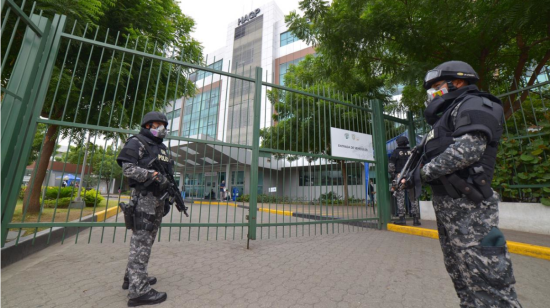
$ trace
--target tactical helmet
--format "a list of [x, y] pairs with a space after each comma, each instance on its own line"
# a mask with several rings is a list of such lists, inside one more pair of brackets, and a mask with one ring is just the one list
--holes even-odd
[[399, 136], [396, 140], [396, 141], [398, 145], [399, 146], [403, 146], [409, 144], [409, 141], [407, 137], [403, 136]]
[[162, 122], [166, 128], [168, 125], [168, 121], [166, 116], [162, 113], [154, 111], [147, 113], [143, 118], [141, 125], [141, 127], [145, 128], [145, 125], [152, 122]]
[[423, 86], [426, 90], [430, 89], [435, 82], [442, 80], [447, 80], [462, 79], [467, 81], [470, 83], [476, 83], [479, 79], [478, 75], [472, 67], [468, 63], [461, 61], [449, 61], [441, 64], [426, 73]]

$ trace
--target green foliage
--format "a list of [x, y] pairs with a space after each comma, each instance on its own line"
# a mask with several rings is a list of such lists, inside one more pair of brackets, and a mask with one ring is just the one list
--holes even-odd
[[104, 197], [99, 194], [98, 193], [95, 189], [90, 189], [92, 190], [87, 190], [84, 194], [82, 191], [82, 198], [84, 201], [86, 205], [86, 207], [92, 207], [95, 205], [97, 205], [104, 200]]
[[371, 90], [384, 86], [388, 88], [398, 85], [408, 86], [403, 93], [402, 107], [408, 107], [412, 110], [420, 109], [424, 98], [421, 83], [426, 71], [445, 61], [460, 60], [470, 63], [480, 76], [481, 89], [488, 89], [503, 80], [511, 87], [513, 79], [518, 80], [531, 68], [548, 61], [550, 46], [550, 35], [548, 31], [550, 24], [550, 0], [534, 0], [520, 1], [514, 0], [492, 1], [452, 1], [436, 2], [428, 0], [407, 1], [397, 0], [342, 0], [329, 2], [318, 0], [301, 0], [300, 5], [303, 15], [293, 12], [286, 16], [286, 22], [292, 32], [316, 47], [316, 51], [331, 79], [339, 85], [345, 87], [350, 75], [352, 81], [357, 80]]
[[64, 208], [68, 208], [72, 200], [72, 198], [70, 197], [62, 197], [64, 198], [54, 199], [48, 199], [44, 200], [44, 208], [55, 208], [57, 205], [57, 208], [63, 209]]
[[[45, 197], [44, 203], [46, 208], [51, 208], [55, 207], [57, 201], [58, 203], [58, 208], [67, 208], [70, 202], [76, 198], [78, 190], [78, 188], [72, 187], [47, 187], [44, 195]], [[86, 191], [83, 188], [81, 191], [81, 197], [88, 207], [94, 206], [94, 204], [98, 204], [104, 200], [104, 197], [99, 194], [95, 189], [91, 189]]]
[[18, 199], [22, 200], [24, 198], [26, 186], [24, 185], [22, 185], [19, 192], [18, 197]]
[[[366, 124], [366, 118], [371, 116], [363, 111], [343, 105], [309, 96], [292, 93], [287, 93], [277, 89], [268, 91], [267, 97], [276, 111], [272, 118], [277, 124], [260, 130], [261, 142], [261, 147], [316, 154], [325, 154], [330, 155], [331, 149], [330, 128], [332, 127], [364, 133], [370, 133], [371, 126]], [[316, 57], [309, 55], [296, 66], [292, 64], [285, 76], [285, 85], [291, 88], [314, 94], [320, 94], [325, 97], [335, 99], [351, 105], [366, 107], [365, 97], [353, 96], [345, 96], [331, 89], [335, 84], [325, 80], [316, 78], [318, 66]]]
[[63, 198], [70, 197], [75, 193], [77, 192], [77, 188], [73, 187], [64, 187], [48, 186], [44, 195], [46, 200], [54, 200], [58, 198]]
[[[291, 201], [289, 197], [283, 196], [269, 195], [263, 194], [259, 194], [257, 197], [257, 202], [260, 203], [288, 203]], [[250, 200], [250, 196], [249, 194], [245, 194], [238, 197], [237, 196], [237, 201], [240, 202], [249, 202]]]

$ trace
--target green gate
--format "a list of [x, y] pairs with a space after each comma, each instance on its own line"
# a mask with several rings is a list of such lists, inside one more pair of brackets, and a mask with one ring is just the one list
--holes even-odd
[[[10, 42], [2, 46], [4, 76], [2, 87], [2, 248], [9, 240], [35, 239], [40, 232], [48, 234], [48, 241], [54, 232], [62, 232], [61, 242], [76, 232], [75, 243], [86, 234], [87, 242], [128, 237], [117, 203], [128, 200], [129, 188], [115, 160], [126, 139], [139, 131], [140, 120], [147, 111], [156, 110], [167, 112], [170, 122], [170, 134], [166, 142], [175, 161], [176, 177], [189, 205], [189, 219], [173, 209], [163, 221], [158, 240], [185, 240], [252, 239], [302, 236], [363, 230], [368, 226], [384, 229], [390, 218], [387, 167], [386, 141], [407, 129], [414, 132], [411, 115], [405, 119], [384, 115], [382, 103], [346, 95], [335, 90], [308, 86], [298, 90], [269, 82], [270, 73], [252, 65], [234, 64], [226, 59], [214, 59], [206, 66], [179, 61], [179, 51], [142, 37], [134, 37], [77, 24], [68, 25], [64, 16], [57, 15], [51, 20], [33, 12], [26, 13], [11, 0], [5, 0], [3, 31], [12, 29]], [[342, 130], [357, 142], [367, 134], [373, 137], [375, 159], [355, 159], [331, 154], [331, 128]], [[364, 163], [370, 163], [371, 174], [375, 171], [378, 206], [367, 207], [366, 175], [369, 169]]]

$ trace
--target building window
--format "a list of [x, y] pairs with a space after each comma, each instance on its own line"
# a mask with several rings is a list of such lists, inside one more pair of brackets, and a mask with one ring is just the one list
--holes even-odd
[[[314, 166], [300, 170], [299, 177], [299, 186], [327, 186], [336, 185], [340, 186], [344, 184], [342, 173], [339, 166], [333, 165], [324, 165], [319, 170], [319, 166]], [[362, 176], [362, 166], [359, 166], [351, 164], [347, 164], [347, 169], [348, 185], [363, 185]]]
[[279, 65], [279, 83], [280, 85], [284, 85], [284, 75], [287, 73], [290, 66], [291, 65], [296, 65], [305, 58], [303, 57], [296, 59]]
[[292, 32], [288, 31], [287, 32], [281, 33], [280, 36], [280, 47], [282, 47], [299, 40]]
[[[189, 77], [190, 80], [194, 82], [212, 76], [212, 72], [202, 71], [199, 70], [199, 71], [192, 73]], [[217, 61], [207, 66], [209, 68], [217, 70], [222, 70], [223, 66], [223, 59], [218, 61]]]
[[197, 94], [195, 97], [189, 99], [185, 102], [183, 123], [182, 130], [182, 137], [188, 137], [201, 134], [216, 138], [217, 119], [218, 115], [219, 95], [220, 87]]
[[178, 109], [167, 113], [166, 115], [168, 120], [170, 121], [174, 119], [175, 118], [176, 118], [180, 117], [181, 111], [181, 109]]

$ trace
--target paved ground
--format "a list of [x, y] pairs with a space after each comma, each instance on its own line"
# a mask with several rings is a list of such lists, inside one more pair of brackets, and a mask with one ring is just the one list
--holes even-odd
[[[170, 232], [163, 230], [162, 241], [155, 244], [149, 272], [160, 280], [154, 288], [168, 292], [168, 301], [155, 307], [458, 307], [458, 301], [443, 265], [441, 252], [437, 240], [403, 234], [344, 226], [337, 228], [341, 233], [313, 236], [314, 232], [320, 235], [321, 227], [310, 227], [312, 237], [300, 231], [302, 226], [291, 228], [284, 237], [252, 241], [250, 250], [246, 250], [246, 240], [240, 240], [240, 228], [235, 228], [236, 240], [204, 241], [204, 233], [195, 238], [196, 229], [190, 231], [192, 241], [176, 241], [177, 227], [172, 230], [172, 242], [166, 240]], [[127, 292], [120, 289], [128, 250], [128, 242], [124, 243], [122, 236], [113, 237], [112, 229], [105, 229], [103, 236], [107, 243], [100, 244], [101, 227], [92, 231], [91, 244], [87, 244], [87, 236], [77, 244], [55, 245], [17, 263], [2, 269], [1, 307], [125, 307]], [[550, 307], [550, 293], [550, 262], [519, 255], [512, 255], [517, 282], [517, 290], [524, 307]]]

